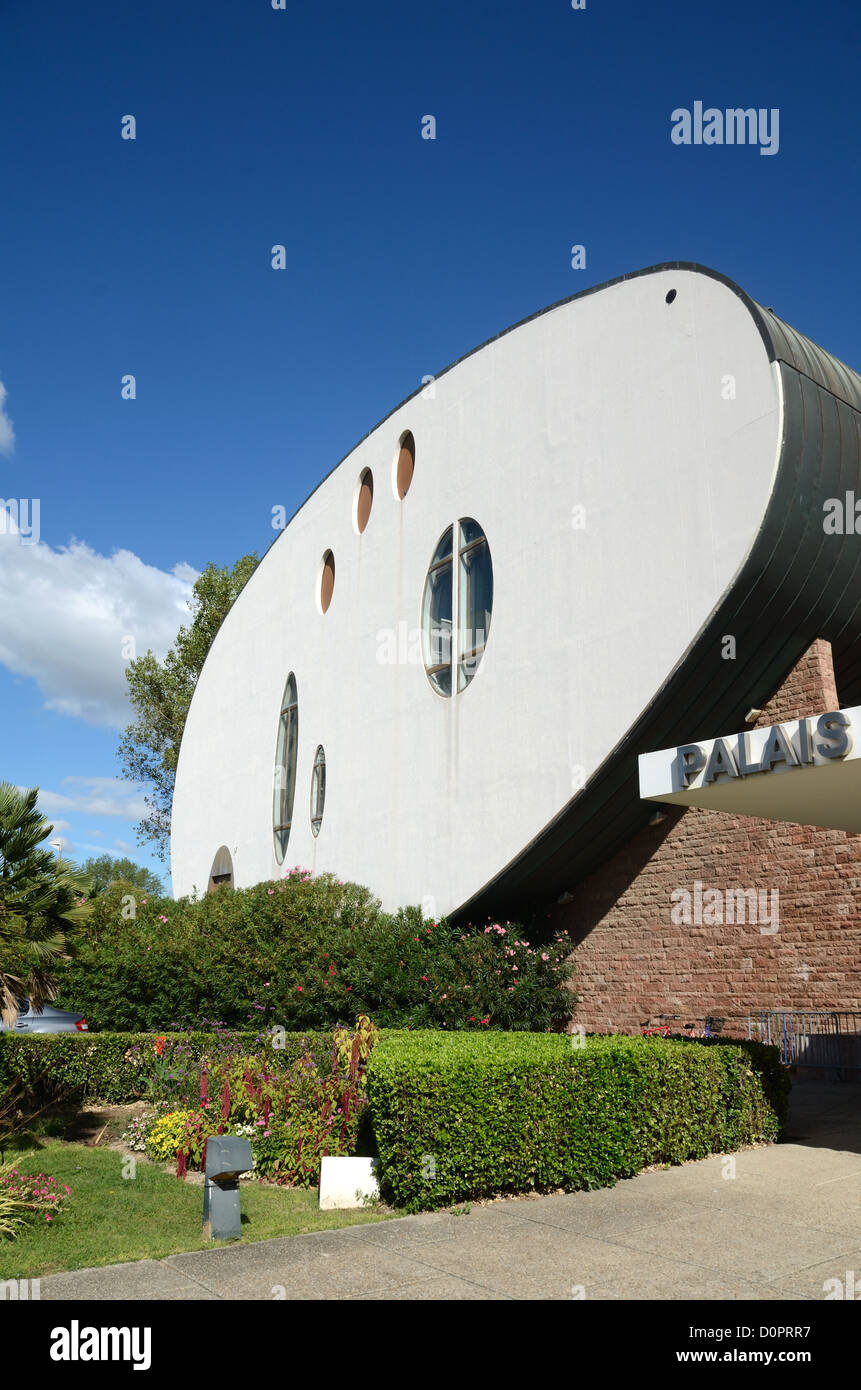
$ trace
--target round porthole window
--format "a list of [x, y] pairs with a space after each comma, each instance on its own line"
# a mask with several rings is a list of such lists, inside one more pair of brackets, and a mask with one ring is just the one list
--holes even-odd
[[393, 483], [395, 494], [398, 499], [403, 500], [410, 488], [414, 474], [416, 449], [414, 437], [411, 431], [406, 431], [400, 437], [394, 460]]
[[493, 598], [493, 572], [488, 542], [480, 526], [473, 519], [465, 518], [446, 529], [435, 550], [428, 572], [422, 602], [422, 638], [425, 669], [432, 687], [438, 694], [448, 697], [463, 690], [473, 678], [483, 657], [490, 626]]
[[311, 831], [315, 837], [319, 834], [322, 822], [325, 801], [326, 783], [326, 766], [325, 753], [322, 746], [318, 746], [314, 760], [312, 772], [310, 806]]
[[356, 495], [354, 511], [354, 526], [358, 534], [362, 534], [367, 526], [373, 503], [373, 475], [370, 469], [364, 469], [360, 476]]
[[335, 565], [334, 556], [332, 550], [326, 550], [322, 560], [319, 585], [319, 608], [322, 615], [327, 612], [331, 602], [335, 583]]

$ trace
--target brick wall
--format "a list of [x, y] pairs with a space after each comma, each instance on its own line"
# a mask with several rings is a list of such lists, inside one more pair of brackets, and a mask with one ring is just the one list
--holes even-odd
[[[566, 928], [575, 940], [576, 990], [580, 997], [573, 1020], [591, 1030], [636, 1032], [647, 1017], [680, 1014], [695, 1022], [709, 1014], [738, 1019], [757, 1009], [861, 1008], [861, 835], [692, 808], [666, 806], [667, 820], [636, 835], [624, 850], [578, 885], [572, 902], [554, 912], [553, 925]], [[816, 641], [755, 722], [765, 725], [839, 707], [829, 643]], [[779, 891], [777, 932], [750, 922], [750, 903], [743, 922], [708, 922], [709, 900], [704, 901], [701, 924], [672, 921], [674, 889], [687, 889], [693, 896], [696, 879], [707, 889], [755, 889], [769, 895], [757, 901], [770, 908], [772, 889]], [[725, 897], [719, 915], [727, 915]]]

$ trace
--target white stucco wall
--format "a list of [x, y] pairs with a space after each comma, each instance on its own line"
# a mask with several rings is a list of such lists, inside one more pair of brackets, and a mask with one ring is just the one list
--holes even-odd
[[[557, 814], [578, 788], [578, 767], [589, 777], [647, 704], [716, 606], [751, 546], [771, 490], [783, 424], [778, 379], [744, 302], [719, 280], [691, 271], [663, 271], [617, 284], [548, 312], [484, 347], [436, 381], [434, 399], [413, 398], [361, 443], [309, 499], [264, 558], [216, 637], [191, 706], [179, 761], [173, 812], [172, 867], [175, 894], [205, 891], [214, 854], [222, 843], [232, 852], [236, 887], [282, 875], [272, 848], [272, 779], [281, 695], [291, 669], [299, 687], [299, 751], [293, 825], [285, 862], [365, 883], [390, 907], [423, 900], [433, 915], [454, 909], [485, 884]], [[487, 649], [478, 675], [463, 693], [446, 700], [432, 691], [421, 663], [382, 664], [380, 633], [417, 630], [428, 563], [444, 529], [462, 516], [478, 520], [490, 542], [495, 600]], [[328, 759], [325, 815], [318, 839], [310, 833], [309, 804], [312, 757], [322, 742]], [[393, 492], [392, 467], [398, 439], [406, 428], [416, 437], [416, 474], [403, 502]], [[374, 471], [374, 504], [367, 530], [359, 537], [352, 524], [356, 481], [365, 466]], [[322, 616], [315, 604], [321, 558], [332, 548], [337, 578], [330, 610]], [[585, 529], [572, 527], [572, 508], [585, 508]], [[733, 375], [737, 398], [727, 400], [723, 381]]]

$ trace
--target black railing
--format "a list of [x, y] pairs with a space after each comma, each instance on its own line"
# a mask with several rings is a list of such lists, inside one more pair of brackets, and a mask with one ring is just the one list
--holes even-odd
[[803, 1069], [815, 1069], [836, 1073], [836, 1079], [844, 1079], [844, 1073], [861, 1071], [861, 1011], [839, 1011], [817, 1010], [802, 1011], [787, 1010], [752, 1013], [748, 1016], [748, 1036], [779, 1047], [783, 1064]]

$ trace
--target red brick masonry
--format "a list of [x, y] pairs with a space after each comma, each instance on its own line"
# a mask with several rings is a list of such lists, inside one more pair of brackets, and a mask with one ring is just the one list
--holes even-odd
[[[861, 835], [692, 808], [683, 810], [667, 805], [667, 820], [636, 835], [626, 848], [577, 887], [573, 901], [555, 912], [554, 925], [567, 928], [575, 942], [576, 990], [581, 999], [572, 1017], [589, 1030], [637, 1032], [645, 1019], [662, 1014], [689, 1015], [692, 1022], [710, 1014], [739, 1020], [759, 1009], [861, 1009]], [[756, 720], [763, 725], [839, 708], [829, 642], [816, 641]], [[725, 920], [726, 890], [744, 888], [766, 893], [761, 904], [771, 904], [771, 890], [779, 890], [779, 921], [776, 933], [750, 921], [749, 906], [741, 924]], [[724, 897], [720, 908], [702, 910], [700, 923], [673, 922], [673, 890], [686, 889], [693, 895], [697, 879], [703, 890], [719, 889]]]

